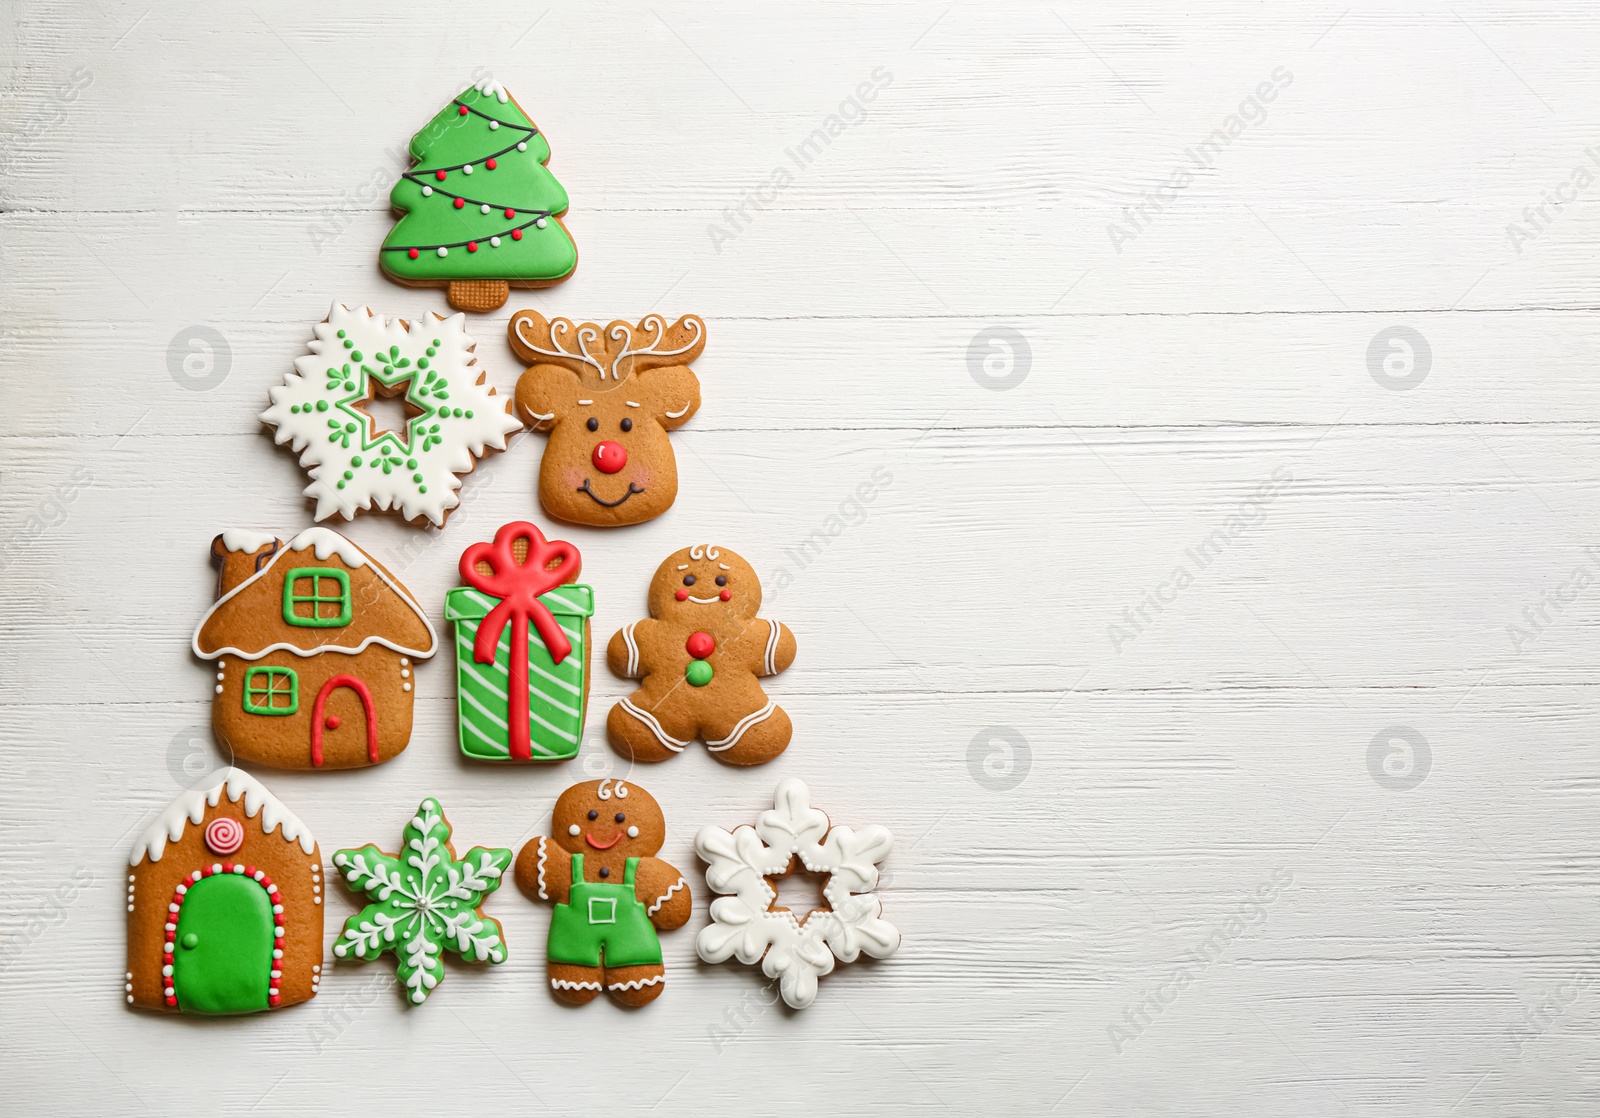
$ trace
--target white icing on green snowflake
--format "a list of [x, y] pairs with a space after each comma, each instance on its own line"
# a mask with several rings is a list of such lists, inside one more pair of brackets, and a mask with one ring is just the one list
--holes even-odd
[[436, 800], [426, 799], [404, 829], [401, 855], [388, 855], [372, 845], [336, 853], [332, 862], [352, 888], [365, 892], [374, 902], [348, 919], [333, 949], [335, 956], [370, 960], [390, 950], [397, 958], [397, 974], [411, 1003], [420, 1004], [444, 976], [442, 953], [446, 948], [471, 961], [503, 963], [506, 953], [499, 923], [476, 912], [484, 897], [496, 890], [513, 857], [511, 849], [475, 847], [458, 861], [449, 842], [452, 830]]
[[[696, 944], [701, 959], [717, 963], [733, 957], [746, 964], [761, 962], [764, 975], [780, 980], [780, 995], [792, 1008], [805, 1008], [816, 998], [818, 977], [832, 972], [836, 961], [854, 962], [862, 952], [881, 959], [898, 949], [901, 933], [881, 916], [881, 901], [870, 893], [878, 884], [878, 865], [893, 847], [890, 831], [874, 824], [858, 832], [846, 826], [830, 827], [827, 814], [810, 806], [808, 789], [802, 781], [790, 777], [777, 785], [774, 810], [763, 812], [753, 828], [747, 825], [730, 832], [714, 826], [704, 827], [695, 838], [695, 851], [707, 864], [707, 883], [720, 895], [709, 905], [712, 922], [698, 933]], [[767, 878], [785, 873], [795, 856], [810, 872], [830, 874], [822, 892], [831, 908], [797, 916], [787, 909], [772, 910], [778, 896]]]
[[[461, 478], [487, 450], [505, 450], [508, 435], [523, 425], [507, 411], [508, 398], [497, 396], [475, 363], [474, 340], [464, 331], [465, 316], [428, 314], [410, 323], [333, 303], [327, 321], [316, 325], [309, 355], [298, 358], [283, 385], [269, 389], [271, 405], [260, 418], [276, 429], [275, 442], [291, 443], [312, 480], [303, 493], [317, 501], [316, 520], [338, 514], [349, 520], [363, 509], [398, 509], [408, 520], [423, 516], [439, 526], [457, 503]], [[362, 406], [377, 394], [402, 396], [408, 417], [403, 431], [378, 430]]]

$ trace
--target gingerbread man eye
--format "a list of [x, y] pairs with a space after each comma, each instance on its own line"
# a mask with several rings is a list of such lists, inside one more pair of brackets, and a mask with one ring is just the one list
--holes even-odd
[[694, 575], [690, 574], [683, 577], [683, 584], [686, 586], [694, 586], [697, 580]]
[[598, 812], [595, 810], [590, 810], [587, 815], [587, 818], [591, 821], [595, 821], [598, 817]]
[[615, 815], [615, 822], [618, 824], [625, 822], [626, 818], [625, 814], [620, 812]]
[[587, 421], [586, 426], [588, 430], [592, 432], [597, 431], [600, 425], [598, 419], [594, 417], [590, 417]]
[[633, 428], [633, 421], [629, 418], [624, 418], [620, 424], [622, 432], [630, 432]]
[[727, 585], [727, 576], [720, 575], [716, 577], [715, 583], [720, 587]]

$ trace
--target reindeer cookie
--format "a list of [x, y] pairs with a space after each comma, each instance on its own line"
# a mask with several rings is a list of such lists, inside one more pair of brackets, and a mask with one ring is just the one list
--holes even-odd
[[640, 1006], [654, 1000], [664, 990], [664, 965], [658, 933], [684, 926], [691, 913], [691, 895], [684, 877], [673, 866], [653, 856], [665, 841], [665, 824], [659, 805], [647, 791], [624, 781], [607, 779], [570, 786], [557, 800], [553, 813], [553, 837], [534, 836], [520, 851], [514, 871], [519, 887], [532, 899], [555, 902], [547, 948], [549, 981], [555, 998], [577, 1006], [593, 1000], [603, 989], [624, 1005]]
[[700, 545], [673, 553], [656, 571], [648, 592], [649, 618], [629, 624], [612, 637], [607, 650], [608, 665], [616, 675], [643, 680], [639, 689], [612, 708], [607, 721], [608, 738], [616, 751], [637, 761], [658, 762], [673, 756], [699, 737], [721, 761], [738, 765], [761, 765], [784, 751], [792, 735], [791, 718], [766, 696], [757, 678], [777, 674], [793, 663], [797, 643], [789, 629], [776, 621], [758, 617], [762, 588], [751, 566], [733, 551]]
[[605, 327], [558, 318], [551, 320], [532, 310], [515, 314], [508, 329], [511, 349], [530, 366], [520, 377], [514, 398], [522, 418], [535, 430], [551, 436], [540, 469], [539, 498], [548, 515], [564, 521], [601, 528], [635, 524], [658, 517], [674, 503], [678, 484], [675, 459], [667, 434], [687, 422], [700, 405], [699, 381], [688, 365], [702, 353], [706, 329], [702, 320], [689, 314], [670, 327], [660, 315], [647, 315], [636, 327], [618, 319]]

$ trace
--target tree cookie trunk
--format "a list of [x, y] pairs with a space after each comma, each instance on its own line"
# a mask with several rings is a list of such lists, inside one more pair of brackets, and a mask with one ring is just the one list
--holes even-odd
[[509, 284], [504, 280], [483, 279], [475, 280], [451, 281], [448, 286], [447, 301], [458, 310], [481, 313], [497, 310], [505, 304], [509, 295]]

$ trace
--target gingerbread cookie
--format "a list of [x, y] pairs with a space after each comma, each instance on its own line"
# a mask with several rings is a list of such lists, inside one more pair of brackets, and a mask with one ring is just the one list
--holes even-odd
[[460, 748], [467, 758], [495, 761], [561, 761], [578, 754], [588, 694], [589, 619], [593, 612], [593, 588], [573, 584], [582, 569], [578, 548], [563, 541], [548, 542], [537, 527], [525, 521], [502, 525], [493, 542], [470, 545], [460, 558], [459, 571], [467, 586], [453, 589], [446, 594], [445, 617], [455, 624]]
[[658, 762], [677, 754], [698, 737], [719, 760], [738, 765], [762, 764], [781, 753], [791, 740], [792, 723], [784, 710], [768, 699], [757, 679], [784, 671], [796, 656], [796, 641], [787, 626], [757, 616], [763, 591], [751, 566], [735, 553], [712, 546], [698, 546], [677, 552], [660, 565], [651, 581], [648, 597], [649, 619], [634, 622], [613, 635], [608, 648], [608, 664], [616, 675], [643, 681], [639, 689], [612, 708], [607, 722], [608, 738], [618, 752], [637, 761]]
[[578, 524], [607, 527], [641, 523], [664, 513], [675, 500], [678, 484], [676, 465], [668, 434], [690, 420], [700, 405], [699, 381], [689, 366], [703, 351], [706, 327], [700, 318], [686, 315], [670, 328], [660, 315], [648, 315], [636, 326], [617, 319], [605, 327], [561, 319], [548, 320], [536, 311], [523, 311], [514, 316], [509, 327], [509, 344], [518, 357], [531, 365], [519, 379], [515, 395], [519, 412], [533, 429], [550, 435], [539, 472], [540, 503], [551, 517]]
[[367, 893], [373, 902], [348, 919], [333, 948], [336, 957], [368, 961], [387, 951], [395, 954], [397, 975], [409, 1004], [421, 1004], [444, 977], [442, 955], [446, 948], [468, 961], [500, 963], [507, 958], [501, 925], [480, 911], [484, 898], [497, 889], [513, 858], [511, 849], [474, 847], [458, 860], [451, 842], [452, 830], [437, 799], [424, 799], [403, 830], [401, 855], [387, 854], [373, 845], [336, 852], [333, 862], [352, 890]]
[[545, 166], [552, 154], [543, 134], [498, 81], [483, 79], [457, 97], [411, 140], [410, 153], [416, 164], [393, 188], [389, 202], [399, 218], [380, 250], [381, 269], [393, 281], [415, 287], [445, 287], [449, 303], [460, 311], [495, 311], [506, 302], [510, 287], [541, 288], [564, 280], [575, 270], [578, 251], [560, 219], [569, 206], [566, 191]]
[[[419, 320], [392, 319], [334, 302], [327, 319], [315, 326], [310, 355], [297, 358], [283, 385], [269, 389], [271, 405], [259, 418], [274, 429], [276, 444], [291, 443], [312, 480], [303, 493], [316, 502], [316, 521], [337, 515], [348, 521], [364, 509], [394, 510], [413, 524], [442, 526], [459, 501], [457, 491], [480, 457], [506, 449], [508, 435], [522, 427], [507, 398], [498, 396], [475, 361], [475, 341], [464, 332], [465, 315], [446, 318], [430, 312]], [[405, 417], [388, 428], [378, 414], [378, 399], [400, 401]]]
[[230, 529], [213, 539], [210, 555], [219, 569], [218, 599], [202, 619], [192, 639], [193, 652], [216, 665], [212, 722], [215, 735], [236, 759], [283, 768], [348, 768], [379, 764], [406, 749], [412, 730], [415, 664], [434, 655], [437, 638], [425, 614], [401, 584], [357, 545], [327, 528], [309, 528], [285, 544], [269, 533]]
[[639, 1006], [654, 1000], [664, 989], [665, 974], [658, 932], [674, 930], [687, 922], [692, 906], [689, 887], [677, 869], [655, 857], [665, 839], [665, 822], [658, 804], [648, 792], [626, 781], [607, 779], [570, 786], [558, 799], [553, 812], [552, 837], [535, 836], [519, 852], [515, 871], [518, 884], [529, 897], [555, 903], [547, 946], [549, 983], [555, 998], [577, 1006], [593, 1000], [603, 989], [624, 1005]]
[[141, 1007], [207, 1015], [245, 1014], [304, 1002], [316, 994], [321, 978], [323, 931], [322, 860], [309, 829], [252, 777], [238, 768], [223, 768], [177, 798], [136, 841], [129, 861], [127, 1003]]
[[[754, 827], [743, 825], [731, 832], [709, 825], [696, 835], [695, 851], [707, 864], [706, 881], [719, 896], [710, 903], [711, 924], [700, 930], [695, 944], [700, 958], [713, 964], [734, 957], [746, 965], [761, 962], [764, 975], [779, 980], [782, 999], [796, 1010], [810, 1005], [816, 996], [818, 977], [833, 972], [835, 961], [854, 962], [863, 951], [876, 959], [890, 956], [900, 945], [900, 932], [881, 917], [881, 901], [870, 893], [878, 884], [878, 865], [892, 848], [892, 835], [882, 826], [870, 826], [858, 832], [848, 827], [831, 827], [827, 814], [810, 806], [808, 788], [793, 777], [778, 784], [772, 810], [761, 813]], [[810, 873], [828, 875], [822, 891], [828, 907], [799, 915], [777, 904], [778, 893], [771, 879], [793, 873], [797, 864]]]

